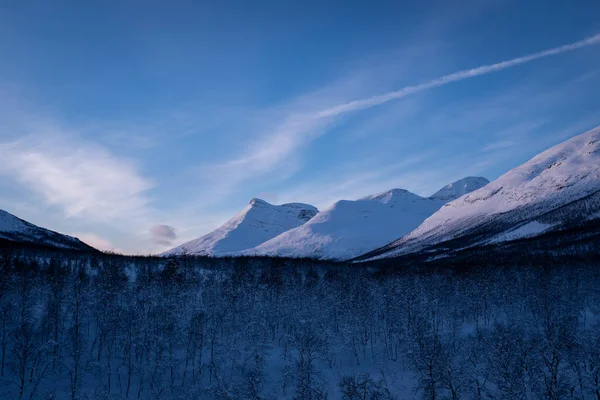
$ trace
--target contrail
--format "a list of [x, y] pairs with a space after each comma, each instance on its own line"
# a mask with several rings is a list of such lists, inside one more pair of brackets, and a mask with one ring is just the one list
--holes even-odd
[[539, 59], [564, 53], [579, 49], [588, 46], [600, 44], [600, 33], [586, 39], [569, 44], [535, 53], [510, 60], [466, 70], [455, 72], [418, 85], [408, 86], [399, 90], [390, 92], [365, 99], [353, 101], [326, 109], [316, 113], [314, 117], [321, 118], [330, 117], [353, 111], [369, 108], [402, 98], [406, 96], [457, 81], [491, 73]]

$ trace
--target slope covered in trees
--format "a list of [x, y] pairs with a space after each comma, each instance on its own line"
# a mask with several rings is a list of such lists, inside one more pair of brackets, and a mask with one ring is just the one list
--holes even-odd
[[183, 258], [171, 259], [48, 253], [43, 256], [5, 253], [0, 258], [0, 398], [15, 399], [276, 399], [328, 399], [483, 398], [596, 399], [600, 389], [600, 272], [597, 259], [549, 258], [514, 264], [492, 258], [467, 265], [431, 264], [427, 268], [398, 266], [392, 271], [313, 262], [308, 260]]

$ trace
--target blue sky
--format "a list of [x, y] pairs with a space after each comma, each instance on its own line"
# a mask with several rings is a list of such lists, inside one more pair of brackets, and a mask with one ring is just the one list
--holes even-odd
[[237, 212], [256, 196], [274, 203], [298, 201], [324, 208], [339, 199], [352, 199], [397, 187], [427, 196], [451, 181], [478, 174], [491, 180], [551, 146], [600, 124], [600, 35], [600, 3], [592, 0], [563, 2], [498, 0], [365, 2], [291, 1], [125, 1], [2, 1], [0, 9], [0, 207], [41, 226], [78, 236], [96, 247], [134, 253], [158, 252], [210, 231]]

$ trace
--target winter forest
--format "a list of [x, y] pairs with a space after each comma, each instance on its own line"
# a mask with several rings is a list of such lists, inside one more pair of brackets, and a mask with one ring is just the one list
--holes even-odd
[[35, 256], [7, 252], [0, 256], [0, 398], [7, 399], [516, 399], [600, 399], [600, 270], [584, 260], [568, 264], [498, 266], [493, 263], [463, 268], [380, 268], [297, 260], [259, 258], [217, 259], [184, 257], [175, 259], [51, 253]]

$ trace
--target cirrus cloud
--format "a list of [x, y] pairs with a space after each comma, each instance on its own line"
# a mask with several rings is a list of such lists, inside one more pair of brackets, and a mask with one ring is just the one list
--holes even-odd
[[242, 154], [227, 161], [204, 169], [205, 174], [214, 177], [214, 181], [230, 190], [241, 182], [282, 170], [284, 166], [294, 160], [297, 152], [319, 137], [327, 133], [346, 115], [380, 106], [413, 95], [457, 82], [497, 72], [539, 60], [575, 51], [586, 47], [600, 45], [600, 32], [583, 40], [495, 63], [458, 71], [419, 84], [407, 86], [400, 89], [373, 96], [350, 101], [343, 101], [333, 105], [324, 106], [322, 101], [317, 102], [318, 96], [309, 96], [317, 106], [311, 107], [292, 107], [284, 114], [275, 119], [280, 122], [265, 129], [266, 133], [261, 132], [244, 150]]
[[148, 201], [145, 192], [153, 186], [153, 182], [140, 175], [132, 162], [116, 157], [103, 147], [63, 136], [42, 136], [35, 135], [0, 144], [0, 152], [4, 155], [0, 160], [0, 173], [12, 178], [33, 192], [41, 196], [48, 205], [58, 207], [68, 217], [79, 217], [99, 221], [114, 220], [124, 218], [143, 219], [148, 212]]

